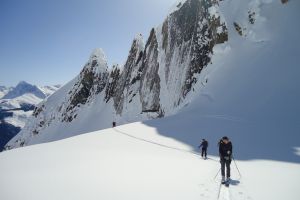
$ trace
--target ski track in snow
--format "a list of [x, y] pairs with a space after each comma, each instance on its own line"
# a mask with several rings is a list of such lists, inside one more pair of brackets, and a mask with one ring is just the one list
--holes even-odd
[[[210, 176], [207, 177], [213, 177], [214, 173], [218, 170], [217, 174], [214, 177], [213, 181], [209, 179], [211, 178], [206, 179], [201, 183], [198, 185], [201, 187], [200, 192], [200, 196], [203, 198], [214, 199], [214, 196], [211, 196], [211, 194], [217, 194], [217, 198], [215, 199], [222, 200], [234, 200], [236, 199], [232, 196], [238, 197], [239, 200], [250, 200], [252, 199], [243, 188], [242, 186], [237, 186], [241, 184], [240, 182], [241, 178], [240, 176], [237, 180], [232, 180], [230, 186], [226, 187], [216, 180], [219, 176], [217, 175], [220, 175], [219, 165], [215, 165], [219, 167], [217, 167], [213, 169], [213, 170], [209, 172]], [[178, 148], [166, 145], [139, 137], [130, 134], [115, 128], [112, 129], [117, 133], [124, 135], [133, 139], [152, 144], [161, 147], [192, 154], [198, 156], [200, 156], [200, 154], [196, 152]], [[213, 158], [209, 158], [206, 160], [211, 161], [213, 161], [218, 163], [218, 161]], [[215, 115], [210, 117], [221, 117], [219, 118], [225, 117], [222, 115]], [[232, 186], [234, 189], [233, 191], [231, 188]], [[233, 163], [232, 166], [234, 166]]]
[[[215, 200], [213, 199], [222, 200], [252, 200], [252, 197], [248, 195], [245, 188], [242, 186], [242, 182], [237, 185], [232, 185], [232, 183], [229, 187], [223, 186], [220, 182], [210, 181], [209, 180], [205, 183], [200, 184], [201, 189], [200, 190], [200, 196], [204, 199]], [[216, 195], [211, 195], [214, 194]]]
[[201, 154], [192, 151], [184, 150], [186, 149], [181, 149], [179, 148], [166, 145], [153, 141], [149, 140], [134, 136], [118, 129], [116, 128], [112, 129], [116, 132], [126, 136], [134, 139], [137, 140], [149, 143], [155, 145], [166, 148], [175, 150], [184, 152], [192, 154], [199, 156]]
[[[119, 130], [115, 127], [113, 130], [118, 133], [139, 141], [145, 142], [158, 146], [170, 149], [184, 152], [200, 156], [200, 154], [195, 152], [182, 149], [175, 147], [170, 146], [159, 143], [149, 140], [134, 136], [123, 131]], [[226, 187], [219, 182], [215, 181], [217, 176], [220, 172], [220, 170], [218, 170], [218, 172], [213, 181], [219, 185], [217, 190], [216, 190], [218, 195], [217, 198], [219, 200], [234, 200], [232, 197], [231, 192], [229, 187]], [[200, 185], [201, 189], [202, 187], [200, 196], [204, 198], [211, 198], [210, 194], [211, 194], [215, 193], [210, 191], [215, 189], [215, 184], [210, 185], [208, 184], [202, 183], [198, 185]], [[240, 190], [238, 193], [239, 194], [239, 198], [246, 199], [250, 200], [251, 198], [248, 196], [247, 198], [243, 198], [245, 193]], [[207, 160], [218, 162], [218, 161], [212, 158], [208, 158]], [[214, 169], [209, 173], [212, 174], [210, 177], [212, 176], [216, 169]], [[205, 182], [212, 182], [207, 179], [206, 178]], [[233, 181], [233, 183], [239, 183], [239, 181]]]
[[[214, 172], [217, 171], [217, 173], [214, 177], [213, 179], [208, 178], [203, 181], [200, 185], [201, 189], [200, 190], [200, 196], [205, 199], [214, 200], [212, 199], [223, 200], [251, 200], [254, 199], [250, 196], [242, 182], [242, 178], [236, 178], [232, 179], [229, 187], [227, 187], [221, 183], [218, 179], [222, 178], [220, 176], [220, 168], [218, 171], [217, 167], [218, 168], [217, 166]], [[234, 169], [232, 164], [232, 171], [236, 172], [237, 169]], [[213, 177], [213, 173], [210, 173], [208, 177]], [[213, 195], [211, 194], [215, 194], [215, 196]]]
[[226, 187], [222, 185], [220, 189], [220, 193], [219, 198], [221, 200], [231, 200], [231, 196], [230, 193], [229, 188], [226, 188]]

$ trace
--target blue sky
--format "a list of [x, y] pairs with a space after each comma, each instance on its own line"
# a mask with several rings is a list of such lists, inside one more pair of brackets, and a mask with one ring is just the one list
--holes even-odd
[[146, 41], [151, 28], [158, 25], [163, 21], [169, 9], [177, 0], [25, 0], [0, 0], [0, 85], [12, 86], [23, 80], [35, 84], [42, 85], [63, 84], [69, 81], [79, 73], [93, 49], [100, 47], [104, 50], [110, 64], [115, 63], [122, 63], [126, 60], [132, 40], [137, 33], [142, 33]]

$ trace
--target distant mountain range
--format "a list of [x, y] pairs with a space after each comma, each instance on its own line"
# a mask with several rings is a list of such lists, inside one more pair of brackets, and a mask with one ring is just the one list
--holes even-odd
[[61, 85], [47, 86], [38, 86], [30, 84], [24, 81], [20, 81], [16, 87], [12, 87], [0, 86], [0, 151], [2, 150], [4, 145], [13, 137], [24, 127], [27, 120], [32, 114], [32, 112], [36, 105], [56, 91]]

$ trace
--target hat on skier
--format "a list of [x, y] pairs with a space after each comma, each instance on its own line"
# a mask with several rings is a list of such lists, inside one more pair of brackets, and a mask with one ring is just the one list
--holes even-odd
[[228, 140], [230, 139], [226, 136], [222, 137], [222, 140]]

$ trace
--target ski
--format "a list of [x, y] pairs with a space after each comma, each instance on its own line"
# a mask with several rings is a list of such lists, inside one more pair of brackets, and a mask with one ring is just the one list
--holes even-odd
[[230, 183], [230, 180], [226, 180], [224, 184], [225, 184], [226, 187], [229, 187]]
[[225, 187], [229, 187], [230, 183], [230, 180], [225, 180], [227, 181], [222, 181], [221, 184], [227, 186]]

